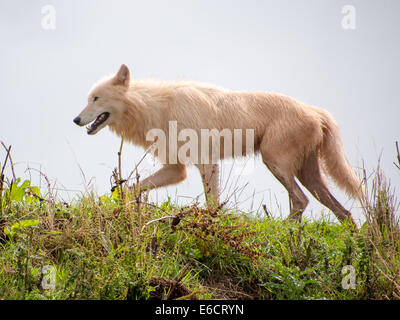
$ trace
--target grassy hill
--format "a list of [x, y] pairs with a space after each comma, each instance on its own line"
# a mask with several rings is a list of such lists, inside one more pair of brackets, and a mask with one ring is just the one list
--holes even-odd
[[27, 180], [11, 179], [2, 176], [0, 194], [0, 299], [400, 299], [400, 233], [396, 200], [379, 169], [369, 191], [370, 197], [364, 204], [366, 221], [359, 232], [352, 232], [350, 226], [337, 224], [324, 219], [294, 223], [266, 216], [259, 217], [220, 208], [208, 209], [199, 204], [187, 207], [177, 207], [168, 200], [160, 205], [147, 202], [145, 194], [130, 194], [119, 184], [112, 194], [100, 196], [88, 195], [69, 203], [58, 202], [49, 194], [43, 194]]

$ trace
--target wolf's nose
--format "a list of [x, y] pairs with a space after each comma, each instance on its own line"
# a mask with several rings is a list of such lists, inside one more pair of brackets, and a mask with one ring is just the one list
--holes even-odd
[[79, 116], [75, 118], [74, 117], [73, 122], [78, 125], [80, 124], [80, 120], [81, 120]]

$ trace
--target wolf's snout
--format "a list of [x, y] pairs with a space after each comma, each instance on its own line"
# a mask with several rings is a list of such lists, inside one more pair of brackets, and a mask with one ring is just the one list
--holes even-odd
[[79, 116], [75, 118], [74, 117], [73, 121], [75, 124], [80, 125], [80, 122], [81, 120]]

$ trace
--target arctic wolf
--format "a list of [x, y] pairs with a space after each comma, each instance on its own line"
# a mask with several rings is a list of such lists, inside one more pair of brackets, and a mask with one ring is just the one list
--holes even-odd
[[[323, 172], [327, 173], [349, 195], [356, 198], [362, 198], [361, 183], [346, 159], [336, 122], [328, 112], [316, 107], [307, 105], [281, 94], [265, 92], [232, 91], [206, 84], [186, 81], [171, 81], [139, 80], [131, 81], [130, 72], [126, 65], [122, 65], [116, 74], [105, 78], [93, 86], [88, 98], [88, 105], [73, 121], [80, 126], [87, 125], [87, 134], [94, 135], [107, 125], [113, 132], [136, 145], [148, 148], [155, 142], [145, 138], [148, 132], [156, 128], [166, 133], [167, 138], [164, 142], [168, 154], [169, 148], [168, 130], [170, 122], [175, 122], [178, 130], [189, 129], [199, 132], [203, 129], [232, 130], [254, 130], [254, 144], [251, 152], [260, 153], [264, 164], [288, 191], [290, 203], [290, 219], [300, 219], [308, 203], [308, 199], [298, 185], [295, 178], [312, 193], [317, 200], [334, 212], [339, 220], [354, 222], [349, 211], [344, 208], [334, 197], [328, 189]], [[152, 189], [178, 183], [186, 178], [187, 163], [169, 163], [168, 158], [161, 169], [141, 182], [141, 188]], [[205, 191], [206, 200], [215, 204], [219, 203], [219, 172], [218, 163], [200, 162], [195, 163], [201, 174]], [[219, 146], [223, 151], [225, 138], [221, 137]], [[225, 153], [220, 151], [220, 159], [225, 158]], [[245, 150], [241, 155], [247, 155]], [[177, 143], [182, 145], [184, 140]]]

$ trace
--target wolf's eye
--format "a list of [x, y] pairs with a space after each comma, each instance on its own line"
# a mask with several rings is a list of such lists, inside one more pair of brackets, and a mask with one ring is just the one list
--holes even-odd
[[93, 100], [94, 102], [98, 100], [99, 96], [98, 98], [97, 96], [93, 98]]

